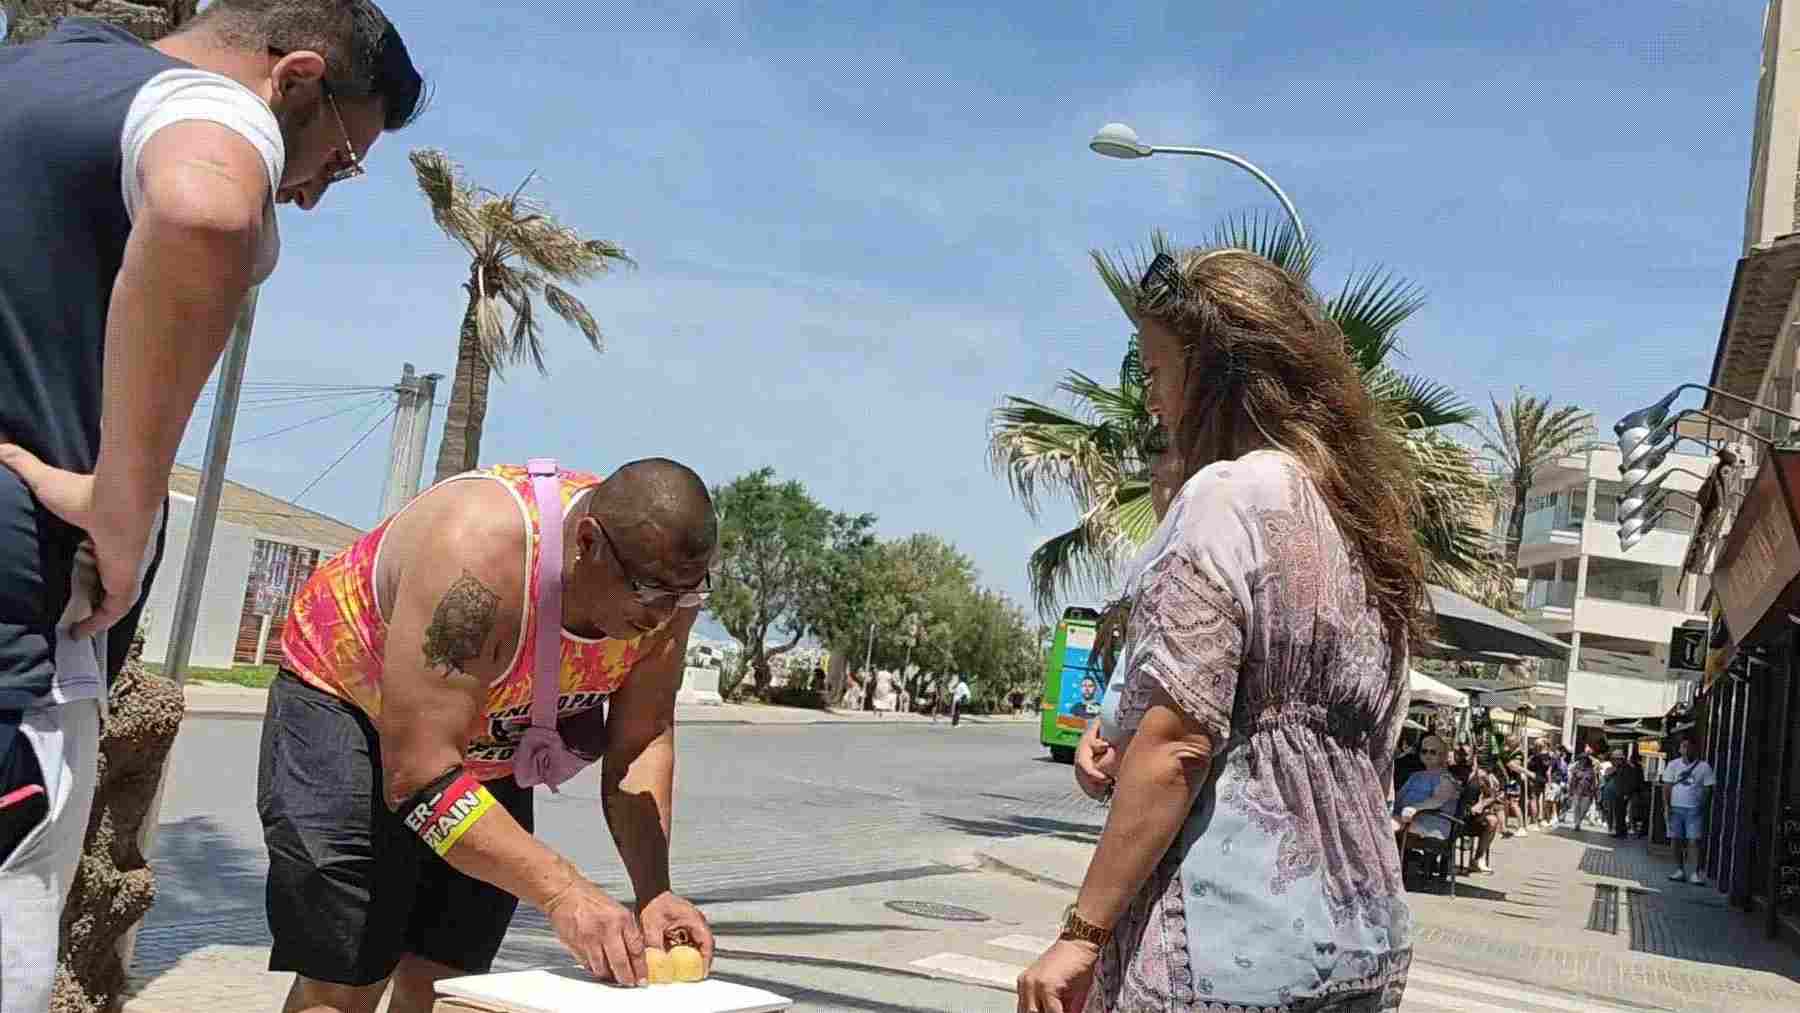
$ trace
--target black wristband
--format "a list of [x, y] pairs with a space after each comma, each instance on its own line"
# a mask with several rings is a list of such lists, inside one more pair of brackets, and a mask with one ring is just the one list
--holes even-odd
[[434, 807], [441, 794], [464, 773], [461, 765], [450, 768], [409, 797], [398, 811], [400, 815], [404, 816], [415, 811], [422, 806], [428, 809]]

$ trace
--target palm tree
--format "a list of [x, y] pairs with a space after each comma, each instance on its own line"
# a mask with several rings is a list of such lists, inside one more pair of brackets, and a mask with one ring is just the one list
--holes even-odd
[[1522, 389], [1515, 392], [1511, 404], [1504, 406], [1490, 396], [1493, 419], [1483, 430], [1484, 447], [1501, 460], [1504, 481], [1510, 494], [1504, 553], [1508, 566], [1516, 566], [1526, 509], [1526, 501], [1539, 469], [1568, 453], [1590, 434], [1591, 422], [1587, 412], [1575, 405], [1552, 409], [1552, 399], [1535, 397]]
[[1079, 513], [1075, 526], [1044, 541], [1031, 555], [1028, 565], [1035, 605], [1046, 615], [1060, 596], [1078, 588], [1104, 588], [1110, 584], [1114, 565], [1123, 552], [1147, 538], [1156, 525], [1150, 493], [1150, 445], [1157, 428], [1148, 408], [1136, 336], [1132, 336], [1121, 364], [1118, 386], [1110, 386], [1071, 369], [1057, 387], [1071, 406], [1067, 409], [1011, 395], [990, 415], [990, 466], [1006, 476], [1014, 495], [1036, 521], [1046, 493], [1068, 499]]
[[606, 240], [589, 239], [550, 216], [542, 204], [522, 194], [532, 175], [506, 196], [468, 183], [460, 168], [442, 151], [420, 148], [409, 157], [438, 227], [472, 257], [465, 287], [467, 304], [459, 335], [456, 368], [436, 470], [436, 481], [477, 467], [491, 375], [503, 374], [504, 367], [529, 360], [545, 375], [539, 302], [581, 333], [595, 351], [601, 350], [601, 332], [586, 305], [558, 284], [592, 279], [618, 263], [633, 264], [623, 248]]
[[[1145, 441], [1155, 429], [1146, 405], [1134, 335], [1122, 364], [1119, 387], [1108, 387], [1072, 370], [1058, 388], [1071, 405], [1064, 410], [1027, 398], [1009, 397], [990, 415], [989, 450], [991, 465], [1007, 477], [1015, 495], [1035, 519], [1044, 492], [1060, 493], [1078, 509], [1077, 525], [1047, 540], [1033, 554], [1028, 565], [1037, 607], [1048, 613], [1060, 596], [1076, 591], [1103, 593], [1112, 583], [1118, 561], [1154, 529]], [[1415, 518], [1418, 539], [1426, 554], [1428, 579], [1490, 604], [1504, 604], [1507, 574], [1475, 520], [1481, 505], [1491, 503], [1491, 491], [1469, 452], [1445, 431], [1475, 423], [1476, 413], [1449, 386], [1395, 370], [1388, 362], [1397, 352], [1398, 327], [1423, 305], [1416, 287], [1378, 268], [1352, 275], [1324, 308], [1342, 332], [1370, 390], [1412, 454], [1421, 483]], [[1258, 217], [1229, 218], [1214, 230], [1207, 248], [1242, 248], [1260, 254], [1307, 280], [1316, 254], [1287, 224]], [[1129, 317], [1135, 304], [1136, 283], [1151, 256], [1174, 250], [1164, 234], [1156, 232], [1147, 251], [1138, 251], [1127, 261], [1094, 251], [1095, 268]]]

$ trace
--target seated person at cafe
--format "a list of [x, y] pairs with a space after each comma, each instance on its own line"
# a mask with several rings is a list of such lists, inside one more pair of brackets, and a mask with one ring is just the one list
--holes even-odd
[[1393, 786], [1397, 794], [1414, 773], [1425, 768], [1418, 754], [1419, 744], [1415, 743], [1406, 747], [1395, 760], [1393, 775]]
[[1445, 767], [1449, 758], [1446, 744], [1437, 735], [1428, 735], [1421, 741], [1418, 753], [1425, 768], [1411, 775], [1396, 794], [1392, 827], [1396, 835], [1396, 844], [1404, 854], [1407, 835], [1441, 841], [1449, 839], [1453, 831], [1447, 815], [1453, 815], [1462, 787]]

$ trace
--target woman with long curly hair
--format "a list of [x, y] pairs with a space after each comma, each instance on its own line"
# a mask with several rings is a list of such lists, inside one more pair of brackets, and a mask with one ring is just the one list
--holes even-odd
[[1019, 1013], [1130, 1013], [1184, 1010], [1374, 1011], [1398, 1008], [1411, 956], [1411, 923], [1389, 821], [1393, 751], [1407, 711], [1408, 647], [1424, 628], [1422, 559], [1411, 519], [1416, 481], [1403, 447], [1365, 390], [1339, 331], [1323, 316], [1316, 296], [1281, 267], [1246, 251], [1157, 255], [1140, 283], [1137, 318], [1152, 407], [1168, 431], [1185, 480], [1157, 531], [1133, 563], [1126, 589], [1133, 602], [1119, 664], [1122, 688], [1105, 701], [1099, 735], [1114, 751], [1111, 811], [1083, 884], [1054, 945], [1019, 979]]

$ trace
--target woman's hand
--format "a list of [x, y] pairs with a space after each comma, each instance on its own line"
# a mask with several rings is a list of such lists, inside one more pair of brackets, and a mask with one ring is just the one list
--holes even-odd
[[1119, 752], [1100, 736], [1100, 721], [1092, 720], [1088, 725], [1075, 751], [1074, 767], [1078, 787], [1090, 798], [1096, 801], [1103, 801], [1110, 797], [1118, 768]]
[[1081, 1013], [1093, 983], [1099, 948], [1093, 944], [1071, 939], [1059, 939], [1017, 980], [1018, 1013]]

